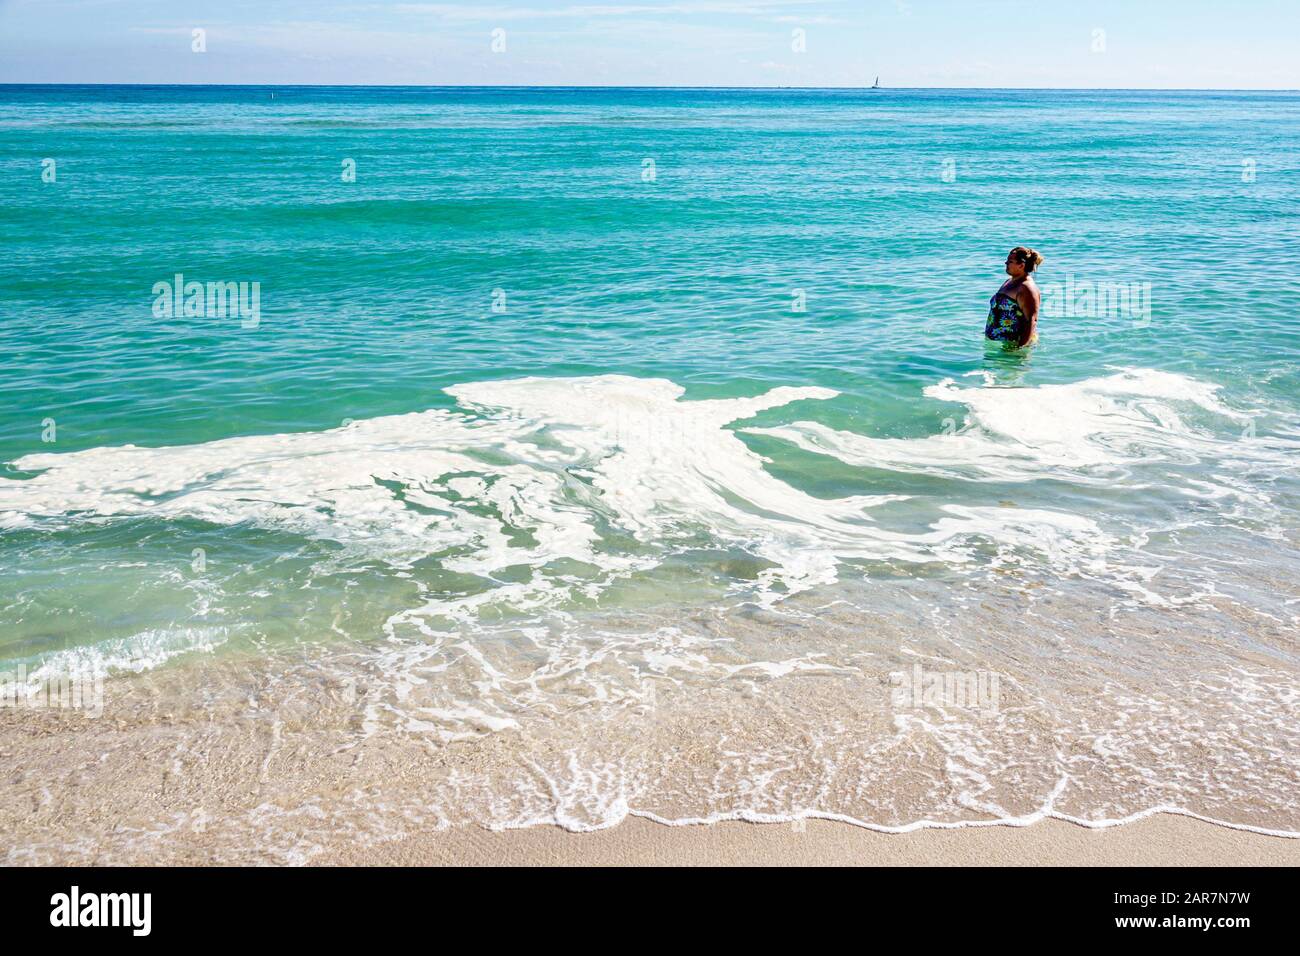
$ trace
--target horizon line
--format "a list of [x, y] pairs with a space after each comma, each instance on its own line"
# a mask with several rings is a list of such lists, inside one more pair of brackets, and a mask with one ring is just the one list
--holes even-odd
[[600, 85], [574, 85], [567, 83], [449, 83], [136, 83], [15, 82], [3, 81], [0, 87], [155, 87], [191, 90], [198, 88], [259, 88], [274, 87], [286, 90], [649, 90], [782, 92], [859, 91], [885, 92], [938, 91], [1023, 92], [1300, 92], [1300, 87], [1268, 86], [1242, 87], [1188, 86], [648, 86], [607, 83]]
[[768, 91], [791, 92], [840, 91], [971, 91], [994, 92], [1115, 92], [1298, 93], [1300, 88], [1272, 87], [1228, 88], [1194, 87], [1035, 87], [921, 86], [876, 87], [870, 86], [764, 86], [626, 85], [612, 84], [590, 85], [555, 84], [480, 84], [286, 83], [259, 82], [237, 83], [77, 82], [16, 82], [2, 81], [0, 87], [129, 87], [152, 88], [257, 88], [314, 89], [535, 90], [560, 89], [570, 90], [719, 91]]

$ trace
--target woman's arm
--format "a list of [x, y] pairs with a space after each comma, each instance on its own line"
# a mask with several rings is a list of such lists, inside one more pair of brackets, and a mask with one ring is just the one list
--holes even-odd
[[1036, 287], [1023, 283], [1016, 293], [1016, 299], [1025, 317], [1025, 321], [1022, 328], [1018, 330], [1019, 335], [1017, 346], [1024, 347], [1034, 337], [1040, 304], [1040, 294]]

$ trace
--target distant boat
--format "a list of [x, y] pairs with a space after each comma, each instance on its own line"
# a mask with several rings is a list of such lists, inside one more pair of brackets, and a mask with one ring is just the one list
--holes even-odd
[[870, 88], [875, 89], [880, 89], [879, 76], [876, 76], [874, 85]]

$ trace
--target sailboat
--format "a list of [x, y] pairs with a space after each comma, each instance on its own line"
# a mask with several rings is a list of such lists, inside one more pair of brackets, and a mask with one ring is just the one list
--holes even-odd
[[870, 88], [875, 89], [880, 89], [879, 76], [877, 75], [875, 79], [875, 84]]

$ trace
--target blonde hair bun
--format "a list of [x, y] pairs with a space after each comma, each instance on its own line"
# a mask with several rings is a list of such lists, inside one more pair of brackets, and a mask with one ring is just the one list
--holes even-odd
[[1044, 257], [1038, 252], [1031, 248], [1023, 246], [1019, 246], [1011, 250], [1010, 255], [1020, 262], [1024, 264], [1027, 272], [1032, 272], [1044, 261]]

